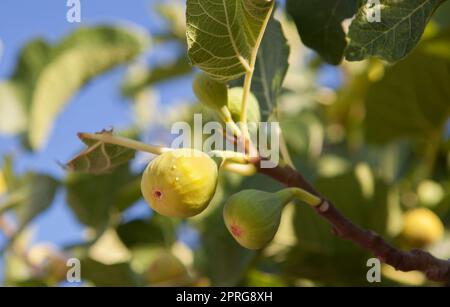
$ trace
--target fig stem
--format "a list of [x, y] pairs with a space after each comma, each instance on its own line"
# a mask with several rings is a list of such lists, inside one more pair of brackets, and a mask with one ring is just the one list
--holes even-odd
[[244, 176], [253, 176], [257, 171], [256, 167], [252, 164], [243, 164], [226, 161], [222, 164], [223, 169]]
[[322, 202], [322, 199], [319, 197], [303, 189], [295, 187], [291, 187], [284, 190], [282, 191], [288, 191], [291, 195], [291, 201], [293, 197], [304, 202], [310, 205], [311, 206], [315, 207], [319, 206]]
[[151, 145], [147, 144], [127, 138], [105, 133], [92, 134], [90, 133], [81, 133], [78, 135], [82, 138], [95, 140], [124, 147], [125, 147], [139, 151], [142, 151], [158, 155], [168, 151], [171, 151], [172, 149], [160, 146]]
[[230, 151], [224, 150], [226, 151], [218, 150], [214, 150], [209, 152], [210, 157], [219, 157], [227, 161], [234, 162], [240, 164], [246, 164], [248, 163], [247, 156], [244, 154], [238, 152]]

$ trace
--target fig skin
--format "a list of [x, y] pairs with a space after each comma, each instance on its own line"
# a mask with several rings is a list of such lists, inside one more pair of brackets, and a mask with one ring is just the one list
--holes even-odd
[[422, 248], [426, 246], [437, 242], [441, 240], [444, 234], [444, 227], [438, 216], [430, 210], [426, 208], [416, 208], [407, 211], [403, 216], [403, 228], [400, 237], [401, 241], [405, 244], [407, 248]]
[[243, 190], [230, 197], [224, 207], [223, 215], [226, 226], [230, 233], [240, 245], [248, 249], [260, 249], [269, 243], [274, 237], [278, 229], [280, 223], [282, 211], [285, 206], [294, 196], [292, 192], [288, 190], [284, 190], [274, 193], [256, 190]]
[[208, 107], [213, 109], [219, 112], [223, 107], [227, 105], [228, 99], [228, 89], [226, 84], [217, 81], [211, 78], [204, 73], [198, 73], [194, 78], [192, 87], [195, 94], [201, 103]]
[[206, 154], [200, 151], [192, 149], [178, 149], [161, 154], [150, 162], [143, 174], [141, 182], [141, 190], [144, 198], [151, 208], [163, 216], [183, 218], [190, 217], [199, 214], [207, 207], [215, 192], [217, 184], [218, 172], [217, 164]]

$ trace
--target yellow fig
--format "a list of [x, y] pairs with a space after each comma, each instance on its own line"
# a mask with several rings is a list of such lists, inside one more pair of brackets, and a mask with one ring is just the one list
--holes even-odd
[[291, 190], [287, 189], [275, 193], [271, 193], [257, 190], [244, 190], [235, 194], [229, 198], [224, 207], [223, 215], [226, 226], [229, 231], [239, 244], [248, 249], [259, 249], [263, 247], [272, 240], [276, 233], [280, 224], [281, 214], [284, 207], [294, 196]]
[[187, 270], [183, 263], [175, 256], [171, 253], [166, 251], [162, 251], [150, 265], [145, 275], [147, 283], [151, 285], [185, 285], [191, 281]]
[[[242, 102], [243, 92], [243, 87], [235, 87], [228, 90], [228, 103], [227, 105], [232, 117], [235, 122], [239, 122], [240, 120]], [[259, 104], [257, 99], [251, 92], [248, 97], [247, 112], [247, 121], [251, 123], [259, 123], [261, 118]]]
[[218, 175], [218, 168], [216, 163], [206, 154], [200, 151], [192, 149], [176, 149], [176, 150], [165, 152], [150, 162], [143, 174], [141, 182], [141, 190], [144, 198], [150, 205], [152, 209], [164, 216], [185, 218], [199, 214], [207, 207], [215, 192]]
[[444, 234], [444, 227], [438, 216], [430, 210], [426, 208], [415, 208], [417, 209], [412, 209], [406, 212], [403, 217], [403, 228], [399, 238], [406, 244], [408, 248], [421, 248], [425, 246], [441, 240]]
[[206, 106], [215, 110], [220, 111], [223, 107], [227, 105], [228, 97], [227, 88], [226, 84], [217, 81], [211, 78], [204, 73], [199, 73], [194, 77], [193, 84], [193, 90], [200, 102]]

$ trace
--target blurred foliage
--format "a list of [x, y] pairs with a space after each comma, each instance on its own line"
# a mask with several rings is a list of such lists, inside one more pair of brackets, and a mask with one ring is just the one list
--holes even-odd
[[[361, 56], [374, 55], [397, 60], [417, 46], [404, 60], [390, 64], [374, 58], [360, 62], [344, 62], [331, 70], [327, 62], [339, 64], [346, 50], [346, 27], [341, 27], [341, 21], [357, 11], [356, 5], [329, 12], [332, 1], [322, 1], [318, 10], [314, 1], [294, 1], [287, 1], [287, 10], [293, 20], [287, 18], [281, 5], [275, 13], [258, 56], [253, 89], [266, 118], [280, 120], [286, 147], [296, 168], [302, 172], [356, 224], [378, 232], [393, 244], [402, 248], [403, 213], [411, 209], [427, 207], [443, 223], [445, 230], [441, 239], [424, 247], [440, 258], [450, 258], [450, 146], [448, 126], [450, 111], [450, 43], [447, 2], [427, 26], [424, 37], [419, 41], [424, 29], [416, 29], [413, 42], [405, 48], [405, 40], [389, 41], [383, 52], [376, 48], [357, 53]], [[166, 218], [155, 214], [130, 220], [125, 218], [128, 209], [141, 200], [139, 172], [129, 170], [134, 152], [122, 151], [120, 147], [87, 142], [88, 149], [72, 161], [71, 167], [86, 174], [69, 172], [64, 180], [57, 180], [45, 174], [33, 173], [18, 176], [14, 170], [14, 153], [4, 157], [0, 167], [0, 228], [10, 239], [3, 248], [6, 285], [54, 286], [65, 280], [65, 272], [61, 273], [61, 265], [69, 256], [81, 259], [83, 284], [107, 286], [127, 285], [258, 286], [371, 285], [366, 280], [368, 254], [354, 245], [333, 235], [329, 225], [308, 207], [296, 203], [286, 208], [278, 234], [270, 245], [259, 251], [249, 251], [239, 246], [227, 231], [222, 218], [222, 207], [229, 196], [248, 187], [276, 192], [281, 184], [261, 175], [246, 178], [227, 172], [221, 172], [218, 190], [209, 208], [202, 214], [186, 221]], [[28, 141], [23, 144], [37, 150], [43, 145], [60, 110], [86, 82], [114, 67], [131, 61], [144, 52], [151, 54], [154, 48], [169, 48], [169, 44], [178, 44], [181, 50], [171, 61], [147, 66], [137, 61], [130, 63], [122, 84], [122, 94], [135, 101], [136, 123], [131, 129], [137, 131], [136, 138], [151, 135], [168, 142], [171, 122], [180, 121], [192, 122], [194, 113], [203, 112], [203, 120], [212, 119], [211, 115], [192, 100], [170, 106], [158, 103], [158, 84], [192, 76], [193, 70], [187, 59], [184, 17], [184, 1], [173, 1], [168, 4], [158, 4], [157, 11], [166, 22], [166, 31], [151, 34], [118, 26], [86, 27], [69, 34], [55, 45], [40, 39], [29, 41], [19, 54], [15, 71], [9, 79], [0, 82], [0, 133], [16, 135]], [[74, 217], [86, 228], [84, 241], [61, 247], [37, 248], [31, 239], [31, 221], [51, 206], [57, 189], [63, 191]], [[429, 285], [422, 274], [395, 272], [390, 266], [383, 266], [383, 285]], [[359, 19], [350, 29], [351, 46], [359, 45], [358, 37], [366, 27]], [[319, 82], [319, 74], [325, 70], [332, 81], [332, 85]], [[382, 34], [387, 37], [400, 29], [387, 24]], [[300, 44], [299, 34], [305, 45], [316, 50], [323, 59]], [[324, 21], [331, 15], [333, 23], [324, 26]], [[93, 175], [104, 170], [106, 164], [110, 173]], [[152, 37], [152, 47], [147, 46], [148, 37]], [[185, 239], [186, 232], [195, 239]], [[144, 114], [151, 114], [143, 121]]]

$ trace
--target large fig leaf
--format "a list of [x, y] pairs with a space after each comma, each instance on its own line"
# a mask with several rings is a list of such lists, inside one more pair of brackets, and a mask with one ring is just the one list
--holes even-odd
[[[350, 27], [348, 34], [350, 41], [346, 51], [346, 59], [352, 61], [359, 61], [371, 56], [376, 56], [391, 62], [395, 62], [407, 56], [418, 43], [424, 31], [426, 25], [432, 16], [434, 12], [445, 0], [386, 0], [377, 2], [369, 3], [360, 7], [353, 22]], [[377, 9], [379, 13], [379, 21], [368, 18], [368, 14], [376, 14]]]
[[225, 82], [232, 80], [253, 69], [257, 49], [273, 8], [275, 1], [271, 0], [188, 0], [186, 13], [187, 19], [187, 31], [188, 53], [191, 63], [204, 71], [212, 77]]

